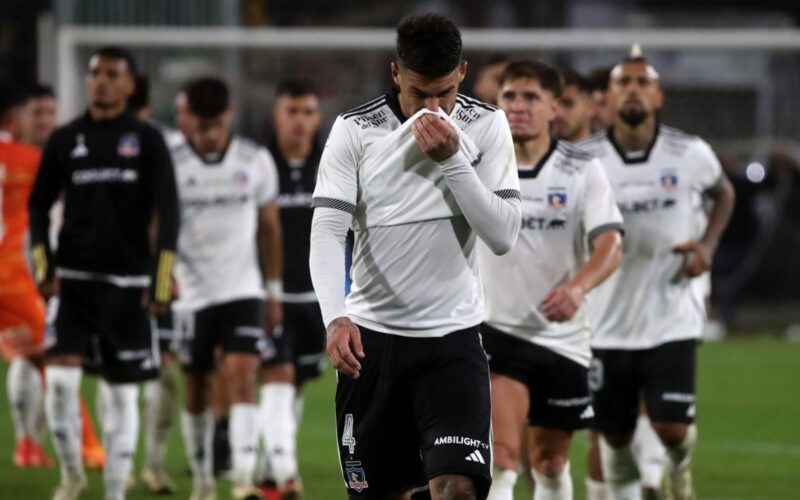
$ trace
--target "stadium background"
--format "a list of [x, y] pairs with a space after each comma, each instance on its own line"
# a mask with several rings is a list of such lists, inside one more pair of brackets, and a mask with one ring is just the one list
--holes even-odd
[[[324, 115], [323, 136], [338, 113], [383, 92], [389, 84], [388, 62], [392, 56], [392, 27], [404, 13], [433, 10], [451, 16], [465, 31], [465, 54], [472, 70], [462, 90], [468, 93], [476, 70], [497, 53], [512, 57], [537, 56], [584, 71], [619, 60], [632, 42], [638, 42], [661, 73], [666, 95], [665, 123], [705, 137], [717, 152], [738, 193], [737, 209], [719, 250], [714, 270], [714, 315], [726, 327], [723, 341], [706, 345], [700, 351], [698, 419], [701, 433], [695, 471], [697, 490], [702, 498], [796, 498], [800, 478], [800, 394], [800, 258], [800, 145], [800, 3], [790, 0], [735, 1], [698, 0], [539, 0], [381, 2], [372, 0], [55, 0], [1, 0], [0, 5], [0, 77], [52, 83], [57, 90], [62, 121], [82, 109], [82, 73], [89, 50], [103, 43], [119, 43], [132, 47], [143, 71], [150, 77], [155, 118], [173, 124], [172, 98], [180, 85], [189, 77], [212, 73], [224, 76], [235, 90], [237, 130], [259, 141], [269, 135], [268, 116], [274, 85], [283, 77], [308, 77], [320, 87]], [[337, 470], [332, 413], [334, 379], [331, 374], [309, 388], [299, 452], [309, 500], [342, 497]], [[5, 398], [0, 398], [0, 498], [45, 498], [56, 481], [56, 471], [18, 471], [11, 468], [12, 434]], [[181, 497], [190, 490], [178, 429], [173, 430], [169, 470], [181, 480]], [[577, 498], [583, 497], [584, 440], [578, 436], [573, 457]], [[99, 480], [93, 480], [89, 498], [100, 497]], [[131, 498], [145, 498], [143, 491], [135, 489]], [[93, 392], [93, 382], [88, 378], [84, 390]]]

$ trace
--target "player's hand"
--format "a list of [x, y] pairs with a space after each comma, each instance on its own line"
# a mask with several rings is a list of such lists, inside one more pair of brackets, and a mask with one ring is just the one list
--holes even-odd
[[153, 301], [149, 305], [149, 310], [151, 315], [156, 316], [162, 316], [167, 315], [170, 311], [170, 305], [166, 303], [161, 303]]
[[552, 289], [540, 304], [539, 309], [548, 321], [559, 322], [564, 322], [569, 320], [574, 316], [581, 305], [585, 294], [582, 288], [579, 286], [568, 283]]
[[433, 160], [439, 162], [451, 157], [458, 152], [459, 142], [459, 138], [454, 128], [441, 116], [430, 114], [424, 114], [415, 121], [412, 125], [412, 131], [422, 151]]
[[39, 285], [38, 290], [46, 303], [50, 298], [60, 296], [60, 286], [58, 278], [53, 279]]
[[702, 242], [694, 241], [689, 241], [673, 248], [674, 253], [680, 253], [684, 255], [684, 263], [680, 273], [687, 277], [692, 278], [698, 277], [710, 269], [713, 256], [713, 250]]
[[265, 322], [268, 336], [272, 336], [277, 326], [282, 324], [284, 320], [282, 302], [268, 298], [265, 302]]
[[361, 366], [359, 359], [364, 359], [365, 355], [361, 341], [361, 336], [358, 328], [348, 317], [340, 317], [331, 322], [327, 329], [327, 352], [332, 364], [337, 371], [351, 378], [358, 379], [360, 374]]

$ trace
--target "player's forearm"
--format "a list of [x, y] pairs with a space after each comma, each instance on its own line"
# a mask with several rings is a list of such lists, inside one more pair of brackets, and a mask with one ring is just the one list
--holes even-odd
[[[28, 201], [29, 219], [29, 225], [35, 280], [37, 284], [41, 284], [52, 279], [54, 272], [49, 238], [50, 218], [50, 210], [57, 195], [52, 195], [53, 191], [57, 194], [58, 188], [44, 172], [40, 172], [37, 178]], [[45, 168], [43, 164], [41, 168]]]
[[622, 260], [622, 238], [620, 232], [615, 229], [610, 229], [596, 236], [592, 243], [593, 250], [589, 259], [577, 274], [570, 280], [572, 285], [580, 287], [584, 294], [587, 293], [607, 279], [619, 266]]
[[494, 253], [501, 255], [508, 252], [515, 243], [520, 229], [521, 215], [521, 207], [518, 193], [509, 197], [503, 197], [489, 190], [481, 181], [465, 156], [460, 152], [439, 163], [447, 183], [468, 223], [476, 233]]
[[172, 285], [171, 281], [179, 230], [179, 210], [174, 179], [170, 177], [168, 182], [160, 187], [157, 211], [155, 218], [156, 230], [156, 240], [155, 249], [156, 263], [153, 277], [151, 294], [154, 300], [159, 303], [166, 304], [172, 300]]
[[324, 322], [327, 327], [336, 318], [348, 316], [345, 305], [345, 240], [352, 216], [346, 212], [336, 209], [319, 207], [314, 210], [311, 233], [309, 263], [312, 281], [321, 309]]
[[728, 179], [723, 175], [720, 179], [719, 183], [706, 194], [714, 200], [713, 205], [709, 213], [708, 224], [705, 232], [700, 241], [713, 251], [715, 251], [732, 215], [735, 203], [735, 192], [732, 185]]
[[259, 246], [260, 260], [263, 278], [265, 282], [278, 281], [282, 281], [283, 275], [284, 258], [283, 253], [282, 231], [279, 224], [269, 224], [259, 230]]

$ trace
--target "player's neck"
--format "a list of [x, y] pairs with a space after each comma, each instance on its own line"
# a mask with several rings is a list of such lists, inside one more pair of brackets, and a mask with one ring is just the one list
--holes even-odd
[[89, 111], [92, 120], [97, 121], [107, 121], [115, 119], [121, 116], [125, 113], [126, 107], [125, 101], [121, 101], [119, 104], [107, 107], [103, 107], [94, 105], [90, 106]]
[[312, 149], [312, 144], [310, 141], [306, 142], [282, 141], [278, 140], [278, 147], [282, 156], [288, 161], [304, 161], [310, 157]]
[[549, 149], [551, 144], [551, 138], [549, 133], [543, 133], [539, 137], [523, 142], [514, 142], [516, 160], [518, 165], [535, 165], [542, 159]]
[[633, 127], [623, 121], [618, 120], [613, 129], [614, 141], [626, 152], [643, 151], [649, 147], [655, 137], [657, 124], [655, 116], [650, 116], [637, 126]]
[[576, 144], [584, 140], [589, 138], [591, 135], [591, 129], [588, 123], [584, 126], [580, 128], [577, 132], [566, 140], [571, 143]]

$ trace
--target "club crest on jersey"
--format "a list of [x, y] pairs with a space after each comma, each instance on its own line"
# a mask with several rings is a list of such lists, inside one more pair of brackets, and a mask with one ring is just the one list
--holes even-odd
[[364, 469], [360, 467], [349, 467], [345, 469], [348, 480], [349, 487], [359, 493], [368, 488], [368, 483], [366, 480]]
[[133, 133], [122, 134], [120, 138], [117, 151], [118, 156], [126, 158], [132, 158], [138, 156], [140, 153], [140, 146], [138, 136]]
[[567, 196], [566, 192], [550, 192], [547, 196], [548, 204], [553, 210], [559, 211], [565, 209], [567, 205]]
[[673, 190], [677, 187], [678, 181], [677, 173], [669, 171], [664, 171], [661, 176], [661, 183], [665, 190], [669, 191]]
[[242, 170], [237, 170], [233, 175], [233, 180], [235, 185], [239, 187], [245, 187], [248, 183], [249, 177], [246, 171]]

